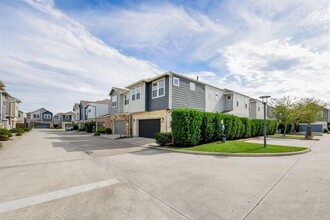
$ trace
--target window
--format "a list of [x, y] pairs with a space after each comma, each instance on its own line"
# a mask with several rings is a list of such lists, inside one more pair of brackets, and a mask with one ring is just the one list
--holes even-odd
[[112, 103], [112, 107], [114, 107], [112, 108], [117, 107], [117, 95], [115, 95], [111, 97]]
[[173, 85], [175, 86], [179, 86], [180, 84], [180, 79], [175, 77], [173, 77]]
[[51, 114], [44, 114], [44, 119], [51, 119]]
[[260, 106], [258, 102], [258, 111], [260, 111]]
[[231, 95], [227, 96], [227, 99], [230, 100], [231, 100]]
[[248, 107], [248, 104], [246, 102], [245, 104], [245, 109], [249, 108]]
[[140, 99], [141, 89], [140, 87], [135, 87], [137, 88], [133, 88], [132, 93], [132, 101], [139, 100]]
[[69, 115], [65, 115], [65, 119], [68, 120], [70, 119], [70, 116]]
[[38, 114], [33, 114], [33, 118], [35, 118], [39, 119], [40, 117], [40, 115]]
[[152, 98], [158, 98], [164, 96], [165, 96], [165, 80], [163, 79], [157, 82], [153, 82], [152, 85]]
[[191, 82], [190, 83], [190, 90], [195, 91], [195, 83]]
[[124, 104], [127, 105], [129, 104], [129, 96], [128, 95], [124, 95]]
[[21, 113], [19, 111], [18, 116], [19, 117], [21, 117]]
[[237, 101], [237, 108], [239, 105], [239, 101]]
[[91, 109], [88, 109], [88, 112], [91, 113]]
[[219, 94], [216, 94], [215, 96], [215, 100], [219, 100]]

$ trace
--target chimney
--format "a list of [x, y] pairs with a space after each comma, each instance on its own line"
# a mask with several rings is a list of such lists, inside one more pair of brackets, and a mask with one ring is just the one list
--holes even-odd
[[197, 82], [199, 80], [199, 76], [197, 76]]

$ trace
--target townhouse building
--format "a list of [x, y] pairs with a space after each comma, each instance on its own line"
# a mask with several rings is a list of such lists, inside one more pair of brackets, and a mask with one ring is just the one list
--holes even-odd
[[97, 118], [102, 118], [102, 116], [109, 115], [110, 104], [110, 100], [108, 99], [104, 99], [106, 100], [92, 101], [81, 100], [80, 103], [75, 103], [72, 110], [73, 110], [73, 122], [79, 126], [80, 129], [82, 125], [83, 125], [83, 123], [90, 121], [96, 121], [99, 119]]
[[[113, 87], [109, 94], [111, 100], [110, 111], [110, 116], [111, 126], [114, 133], [129, 136], [154, 137], [155, 133], [160, 132], [167, 132], [171, 130], [170, 125], [172, 110], [178, 108], [191, 108], [203, 111], [214, 112], [220, 112], [245, 117], [263, 118], [263, 114], [258, 114], [259, 110], [263, 113], [263, 106], [255, 105], [259, 108], [251, 108], [250, 100], [253, 100], [248, 96], [226, 89], [220, 89], [194, 79], [178, 74], [172, 72], [168, 72], [153, 78], [138, 81], [124, 88]], [[259, 103], [260, 101], [254, 100], [255, 103]], [[255, 114], [250, 113], [255, 110]]]
[[8, 125], [8, 129], [11, 129], [16, 128], [16, 124], [18, 120], [19, 111], [18, 108], [20, 102], [21, 104], [21, 101], [20, 100], [16, 98], [11, 96], [7, 96], [6, 101], [6, 116]]
[[74, 117], [75, 117], [75, 113], [70, 111], [69, 112], [63, 113], [58, 113], [53, 116], [53, 125], [63, 129], [67, 127], [65, 126], [72, 125], [73, 125]]
[[[5, 92], [6, 91], [0, 90], [0, 128], [8, 128], [8, 126], [6, 116], [6, 96], [7, 96]], [[1, 84], [1, 80], [0, 82]]]
[[34, 128], [51, 128], [53, 125], [53, 113], [44, 108], [40, 108], [40, 109], [30, 112], [27, 113], [27, 121], [29, 125], [29, 127]]

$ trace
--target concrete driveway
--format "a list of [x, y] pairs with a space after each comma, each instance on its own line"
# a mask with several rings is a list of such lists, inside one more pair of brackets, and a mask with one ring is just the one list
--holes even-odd
[[0, 152], [0, 219], [328, 219], [330, 212], [329, 208], [330, 202], [330, 135], [324, 136], [312, 146], [312, 152], [308, 154], [282, 157], [252, 158], [208, 156], [199, 156], [151, 149], [128, 143], [78, 133], [49, 130], [34, 130]]

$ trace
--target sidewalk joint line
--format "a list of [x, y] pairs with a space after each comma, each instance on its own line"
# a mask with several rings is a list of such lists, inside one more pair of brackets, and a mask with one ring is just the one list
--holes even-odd
[[268, 191], [256, 204], [250, 211], [243, 219], [244, 220], [254, 211], [257, 207], [266, 197], [281, 181], [297, 163], [300, 159], [299, 157], [292, 166], [283, 174], [280, 178]]

